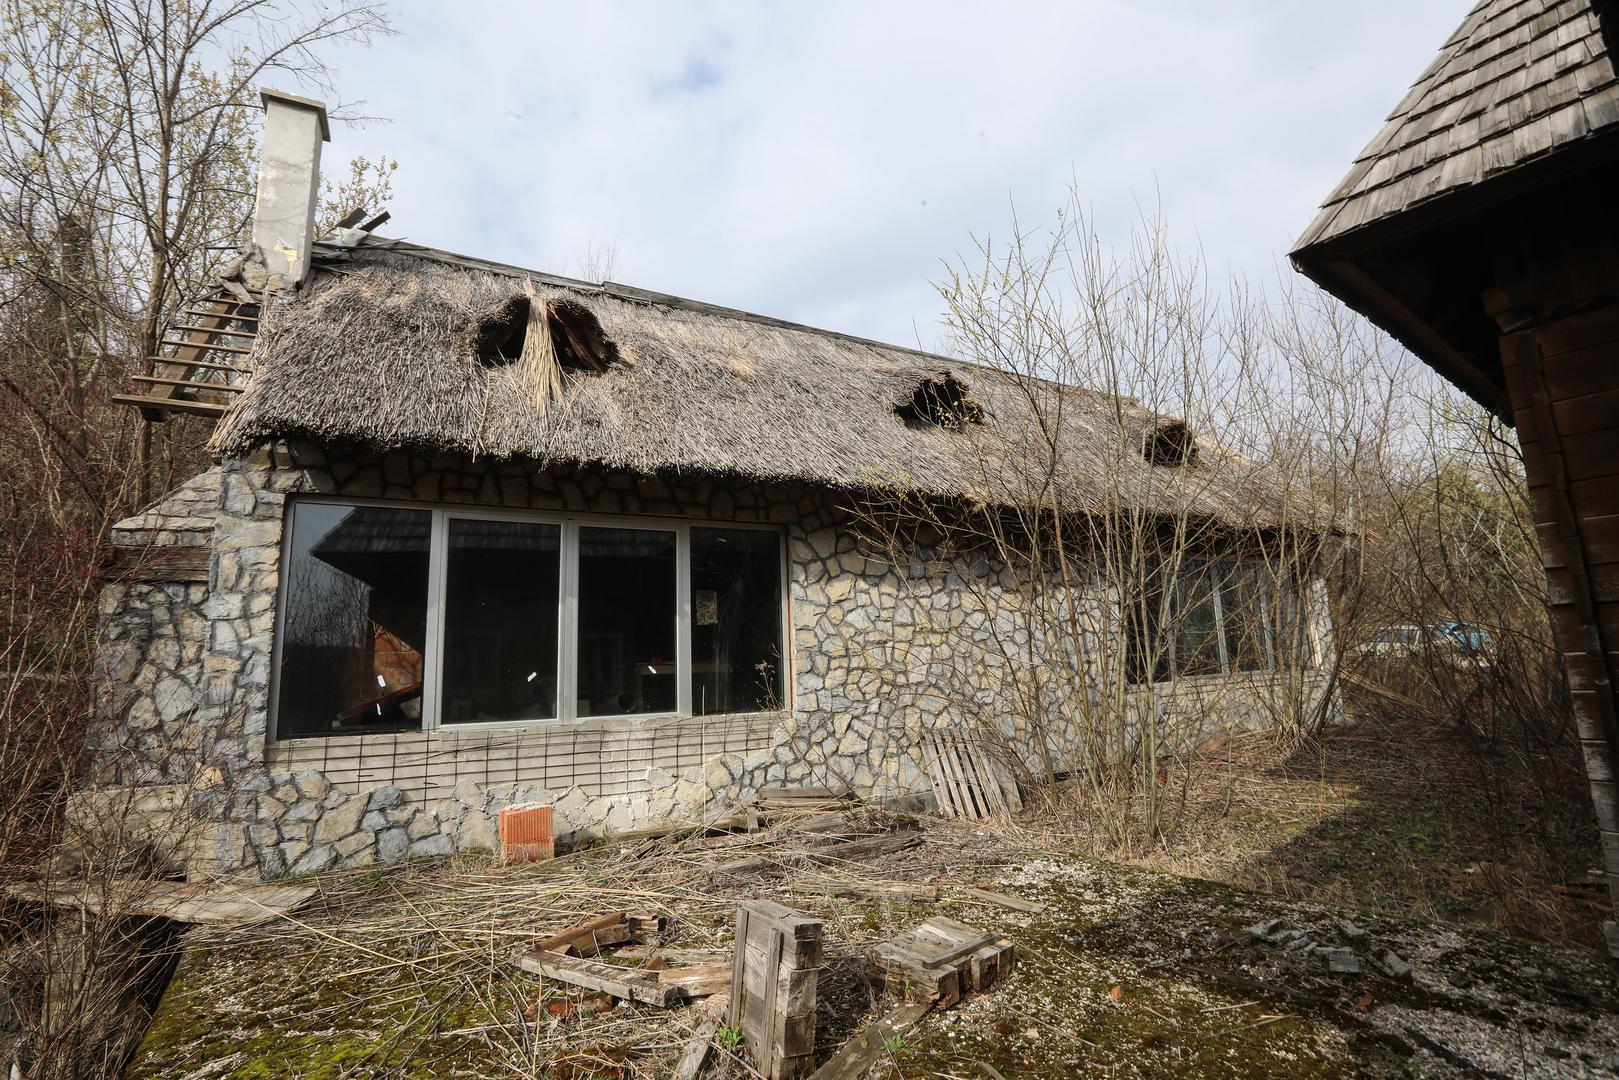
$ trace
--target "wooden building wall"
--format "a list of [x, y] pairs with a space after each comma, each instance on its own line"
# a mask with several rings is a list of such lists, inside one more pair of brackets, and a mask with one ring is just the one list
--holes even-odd
[[1504, 334], [1500, 340], [1503, 373], [1521, 442], [1549, 587], [1552, 623], [1557, 644], [1564, 655], [1602, 843], [1611, 899], [1619, 907], [1619, 795], [1615, 779], [1619, 766], [1619, 703], [1614, 676], [1619, 672], [1619, 306], [1607, 305], [1584, 313], [1539, 321]]

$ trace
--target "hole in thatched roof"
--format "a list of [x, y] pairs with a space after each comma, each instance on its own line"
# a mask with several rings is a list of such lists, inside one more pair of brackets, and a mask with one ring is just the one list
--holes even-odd
[[567, 300], [551, 301], [549, 315], [549, 326], [559, 362], [564, 369], [593, 371], [601, 371], [619, 359], [618, 351], [612, 341], [607, 337], [595, 315], [581, 304]]
[[522, 354], [530, 316], [530, 299], [525, 295], [519, 294], [510, 298], [481, 319], [478, 326], [475, 349], [478, 361], [490, 366], [501, 366], [515, 362]]
[[1196, 445], [1195, 438], [1186, 422], [1180, 419], [1159, 420], [1147, 435], [1143, 450], [1144, 457], [1151, 465], [1174, 467], [1192, 464], [1196, 457]]
[[896, 413], [910, 426], [933, 426], [959, 430], [969, 424], [982, 424], [985, 420], [985, 410], [970, 395], [968, 385], [948, 371], [936, 376], [925, 377], [915, 387], [908, 397], [895, 406]]
[[[618, 350], [604, 332], [597, 318], [585, 307], [571, 300], [542, 300], [549, 345], [561, 370], [600, 372], [619, 359]], [[480, 320], [476, 340], [476, 356], [487, 366], [501, 366], [513, 363], [521, 358], [532, 326], [535, 301], [524, 293], [508, 299]]]

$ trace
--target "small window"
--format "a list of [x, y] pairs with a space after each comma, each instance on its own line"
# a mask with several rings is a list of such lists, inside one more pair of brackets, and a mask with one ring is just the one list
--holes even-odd
[[445, 592], [442, 722], [451, 723], [549, 719], [557, 717], [558, 619], [560, 568], [560, 526], [555, 524], [452, 518], [448, 522]]
[[1143, 450], [1144, 458], [1154, 466], [1176, 467], [1194, 464], [1196, 456], [1196, 442], [1192, 432], [1184, 420], [1160, 420], [1148, 434]]
[[577, 710], [579, 716], [675, 712], [677, 702], [676, 625], [676, 533], [663, 530], [583, 527], [579, 529], [578, 664]]
[[931, 426], [958, 430], [970, 424], [984, 424], [986, 414], [982, 406], [971, 397], [967, 384], [948, 372], [922, 379], [907, 398], [895, 407], [896, 413], [911, 427]]
[[691, 529], [693, 712], [699, 715], [779, 709], [783, 696], [780, 646], [782, 613], [780, 544], [774, 533], [756, 529], [695, 528]]

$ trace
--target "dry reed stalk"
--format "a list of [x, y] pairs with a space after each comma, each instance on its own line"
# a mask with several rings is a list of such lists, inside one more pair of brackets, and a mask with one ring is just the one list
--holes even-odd
[[514, 377], [525, 392], [529, 403], [538, 415], [543, 416], [562, 395], [563, 388], [562, 369], [551, 331], [552, 308], [550, 300], [540, 293], [531, 281], [524, 279], [523, 290], [529, 302], [527, 327], [522, 352], [512, 370]]

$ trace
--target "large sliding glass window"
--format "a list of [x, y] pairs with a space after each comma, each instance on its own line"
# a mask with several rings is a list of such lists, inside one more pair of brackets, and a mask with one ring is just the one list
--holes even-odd
[[281, 624], [281, 680], [277, 731], [284, 737], [404, 730], [420, 727], [427, 628], [430, 516], [427, 511], [297, 502], [289, 507], [290, 535], [285, 568], [286, 598]]
[[676, 534], [672, 531], [584, 527], [579, 528], [577, 716], [674, 712], [677, 705]]
[[560, 582], [560, 525], [458, 518], [448, 520], [445, 580], [442, 710], [441, 723], [554, 719], [558, 714], [558, 637]]
[[711, 527], [595, 517], [538, 517], [299, 500], [289, 504], [275, 699], [278, 738], [616, 716], [745, 712], [780, 708], [785, 696], [785, 607], [781, 532], [773, 528]]

